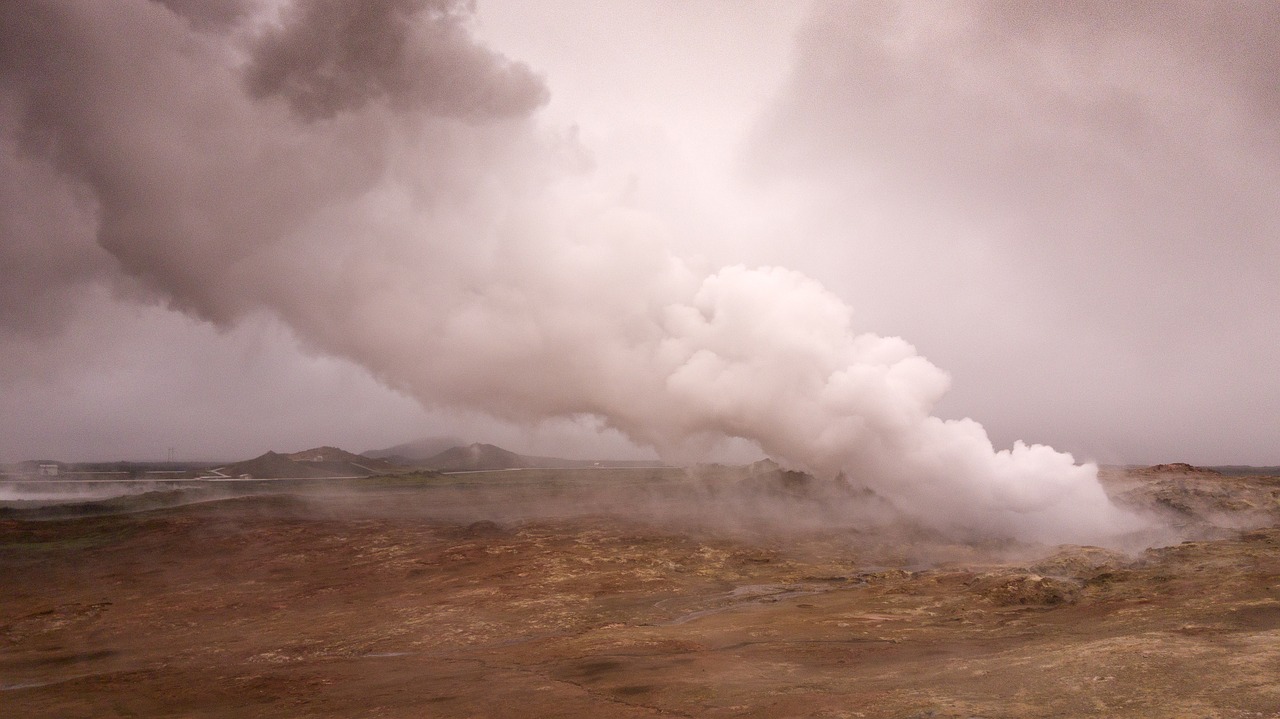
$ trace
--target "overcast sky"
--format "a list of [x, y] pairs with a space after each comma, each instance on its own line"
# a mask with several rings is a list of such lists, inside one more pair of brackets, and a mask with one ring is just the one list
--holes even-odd
[[[672, 337], [649, 338], [647, 306], [676, 306], [709, 276], [759, 285], [756, 275], [716, 274], [725, 266], [792, 268], [852, 308], [851, 331], [901, 337], [951, 378], [933, 412], [978, 420], [998, 449], [1024, 439], [1105, 463], [1280, 464], [1280, 10], [1273, 3], [875, 3], [495, 1], [389, 0], [385, 3], [305, 2], [39, 1], [0, 10], [0, 460], [228, 459], [328, 444], [360, 451], [439, 434], [541, 454], [648, 457], [657, 443], [671, 456], [746, 456], [742, 442], [674, 441], [673, 432], [750, 434], [656, 400], [632, 350], [643, 344], [664, 359]], [[769, 275], [825, 312], [829, 303], [791, 275]], [[656, 428], [654, 418], [671, 411], [681, 419]]]

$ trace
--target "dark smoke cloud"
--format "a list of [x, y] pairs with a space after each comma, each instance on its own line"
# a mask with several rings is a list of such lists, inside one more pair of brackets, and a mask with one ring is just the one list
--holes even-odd
[[309, 119], [330, 118], [339, 112], [357, 109], [371, 101], [387, 102], [400, 109], [415, 107], [433, 114], [479, 121], [504, 116], [524, 116], [547, 100], [547, 90], [525, 65], [511, 61], [475, 43], [465, 25], [472, 8], [461, 0], [389, 0], [356, 4], [345, 0], [312, 0], [285, 8], [283, 22], [258, 39], [247, 75], [248, 86], [255, 97], [279, 96], [287, 100], [295, 112]]
[[224, 29], [245, 17], [252, 10], [250, 0], [157, 0], [163, 5], [176, 14], [186, 19], [197, 29]]
[[[462, 128], [435, 125], [437, 118], [493, 119], [529, 111], [545, 92], [528, 72], [467, 40], [455, 4], [350, 3], [345, 23], [333, 17], [344, 4], [324, 2], [305, 3], [285, 11], [286, 24], [255, 39], [256, 62], [243, 79], [234, 59], [235, 46], [220, 38], [197, 35], [161, 6], [140, 1], [106, 4], [43, 3], [7, 7], [2, 20], [6, 42], [2, 65], [13, 141], [5, 146], [47, 157], [97, 200], [97, 241], [135, 275], [180, 306], [217, 322], [228, 322], [261, 300], [229, 289], [236, 282], [266, 282], [277, 278], [260, 276], [253, 256], [275, 246], [322, 208], [367, 192], [387, 169], [397, 113], [410, 113], [420, 135], [413, 150], [431, 154], [438, 171], [423, 181], [436, 184], [426, 191], [442, 195], [466, 192], [456, 179], [493, 144]], [[298, 112], [366, 108], [313, 131], [242, 92], [245, 82], [259, 91], [283, 92]], [[317, 50], [337, 53], [337, 65], [304, 69], [307, 31], [322, 33]], [[389, 37], [389, 53], [368, 33], [385, 25], [402, 31]], [[410, 36], [402, 27], [423, 14], [426, 37]], [[266, 74], [264, 60], [283, 56], [286, 70], [275, 75]], [[16, 245], [34, 239], [16, 233], [7, 238]]]

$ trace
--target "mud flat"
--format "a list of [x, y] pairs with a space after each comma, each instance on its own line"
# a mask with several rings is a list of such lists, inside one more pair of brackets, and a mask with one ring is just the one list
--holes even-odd
[[[1162, 546], [1140, 550], [952, 543], [901, 528], [811, 525], [798, 532], [767, 521], [757, 498], [738, 507], [763, 512], [755, 523], [694, 523], [659, 500], [687, 506], [675, 474], [617, 476], [623, 502], [575, 491], [586, 475], [514, 477], [404, 478], [286, 495], [267, 487], [241, 496], [105, 506], [44, 514], [27, 505], [0, 517], [0, 716], [21, 717], [1280, 717], [1280, 479], [1116, 470], [1105, 477], [1117, 500], [1160, 514], [1171, 529]], [[804, 509], [804, 491], [779, 491], [783, 506]]]

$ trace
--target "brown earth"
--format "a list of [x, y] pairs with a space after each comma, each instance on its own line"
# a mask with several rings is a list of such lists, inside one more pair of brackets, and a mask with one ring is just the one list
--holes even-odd
[[[655, 514], [611, 512], [530, 511], [529, 492], [568, 493], [512, 483], [472, 496], [480, 480], [443, 491], [402, 478], [355, 494], [287, 496], [262, 494], [151, 511], [69, 519], [0, 519], [0, 717], [1280, 717], [1280, 530], [1274, 529], [1280, 480], [1111, 472], [1106, 483], [1121, 501], [1162, 513], [1174, 531], [1201, 538], [1129, 554], [1103, 548], [952, 544], [938, 538], [847, 529], [752, 533], [709, 525], [693, 530]], [[519, 511], [499, 502], [506, 492], [520, 497]]]

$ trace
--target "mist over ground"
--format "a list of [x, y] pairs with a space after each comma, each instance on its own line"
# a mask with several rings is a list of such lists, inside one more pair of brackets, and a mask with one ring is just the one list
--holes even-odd
[[[795, 40], [775, 86], [749, 88], [685, 127], [696, 132], [746, 105], [757, 119], [736, 138], [709, 138], [705, 155], [649, 106], [653, 132], [622, 124], [616, 136], [573, 124], [555, 100], [556, 76], [501, 48], [502, 24], [479, 27], [471, 4], [446, 0], [191, 4], [131, 0], [119, 3], [43, 2], [0, 10], [3, 247], [6, 425], [50, 428], [57, 407], [85, 402], [68, 388], [95, 388], [101, 417], [117, 400], [111, 389], [155, 383], [128, 351], [100, 364], [136, 328], [178, 321], [175, 337], [224, 333], [197, 357], [261, 341], [288, 366], [299, 346], [318, 379], [286, 394], [295, 402], [353, 380], [368, 389], [334, 391], [337, 401], [369, 396], [411, 422], [425, 411], [490, 418], [509, 427], [559, 426], [685, 463], [738, 442], [826, 480], [841, 476], [880, 493], [918, 521], [944, 531], [974, 527], [1035, 540], [1081, 541], [1133, 527], [1134, 518], [1109, 503], [1088, 460], [1142, 457], [1167, 448], [1240, 462], [1263, 454], [1280, 399], [1265, 370], [1278, 319], [1262, 309], [1280, 299], [1262, 268], [1276, 265], [1272, 204], [1279, 186], [1265, 141], [1274, 138], [1270, 24], [1248, 5], [1212, 12], [1194, 3], [1166, 24], [1090, 6], [1059, 15], [964, 7], [817, 5], [779, 30]], [[194, 435], [207, 415], [189, 399], [226, 391], [180, 369], [171, 392], [125, 400], [121, 434], [144, 437], [157, 417], [181, 414]], [[930, 357], [954, 359], [973, 390], [945, 405], [953, 377], [915, 348], [917, 329]], [[658, 187], [690, 166], [704, 173], [673, 185], [702, 187], [689, 208]], [[230, 382], [250, 418], [273, 402], [261, 389]], [[1038, 443], [1056, 436], [1088, 452], [1078, 458]], [[140, 341], [135, 354], [189, 353]], [[1228, 40], [1245, 48], [1226, 59], [1211, 48]], [[968, 413], [1000, 425], [996, 443]], [[759, 8], [709, 5], [740, 19]]]

